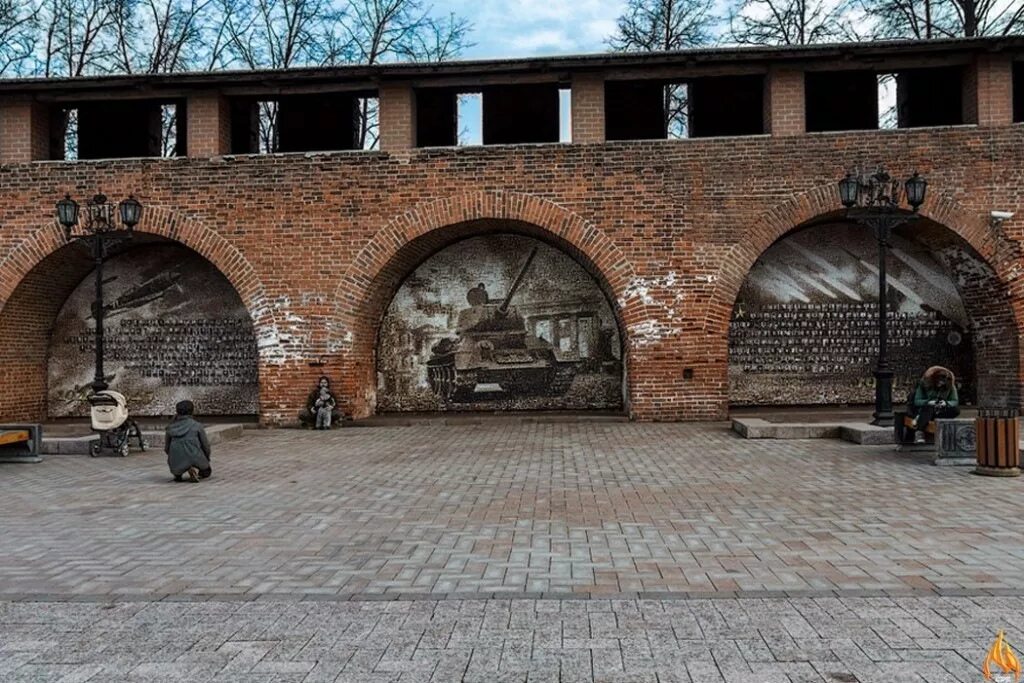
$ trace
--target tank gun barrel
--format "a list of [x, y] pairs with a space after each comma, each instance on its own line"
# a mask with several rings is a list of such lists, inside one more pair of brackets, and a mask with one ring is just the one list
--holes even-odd
[[538, 250], [538, 247], [533, 247], [520, 271], [512, 285], [506, 297], [498, 309], [499, 314], [504, 315], [507, 313], [513, 297], [516, 292], [522, 283], [529, 268]]

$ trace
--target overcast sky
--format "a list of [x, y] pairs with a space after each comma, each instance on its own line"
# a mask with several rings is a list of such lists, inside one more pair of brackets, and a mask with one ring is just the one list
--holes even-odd
[[449, 10], [473, 23], [470, 41], [476, 44], [462, 53], [463, 58], [519, 57], [556, 54], [602, 52], [608, 49], [604, 41], [613, 32], [616, 20], [625, 6], [625, 0], [434, 0], [434, 13], [441, 14]]

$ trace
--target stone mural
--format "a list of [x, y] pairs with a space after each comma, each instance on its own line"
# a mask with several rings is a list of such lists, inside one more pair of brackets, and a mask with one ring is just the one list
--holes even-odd
[[506, 234], [468, 238], [444, 249], [420, 265], [401, 285], [382, 320], [377, 357], [379, 412], [568, 409], [621, 409], [623, 404], [621, 345], [611, 305], [591, 275], [567, 254], [543, 242], [523, 236]]
[[[133, 415], [172, 415], [177, 401], [192, 399], [201, 415], [244, 415], [257, 413], [258, 377], [255, 336], [248, 312], [232, 286], [217, 269], [193, 251], [174, 245], [148, 245], [131, 249], [110, 259], [104, 267], [105, 333], [105, 370], [110, 388], [125, 394]], [[93, 377], [95, 348], [92, 309], [94, 294], [94, 275], [90, 272], [69, 297], [55, 321], [49, 356], [49, 410], [51, 417], [84, 416], [90, 411], [86, 400]]]
[[[878, 349], [877, 335], [878, 245], [870, 231], [856, 226], [836, 225], [810, 228], [784, 238], [767, 250], [749, 273], [733, 310], [729, 339], [730, 402], [737, 405], [776, 405], [870, 403], [874, 401], [873, 375]], [[925, 369], [933, 364], [948, 367], [956, 374], [963, 398], [971, 401], [973, 368], [968, 317], [955, 282], [941, 258], [919, 243], [896, 234], [888, 260], [889, 350], [891, 367], [895, 372], [894, 401], [900, 404]]]

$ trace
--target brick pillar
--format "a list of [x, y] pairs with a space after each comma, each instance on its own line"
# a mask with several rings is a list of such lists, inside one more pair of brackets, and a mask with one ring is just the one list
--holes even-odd
[[230, 103], [222, 96], [214, 94], [203, 94], [189, 97], [186, 103], [187, 129], [187, 155], [191, 157], [213, 157], [231, 153]]
[[806, 123], [804, 84], [804, 75], [803, 71], [771, 69], [765, 79], [764, 116], [765, 132], [777, 136], [799, 135], [805, 133]]
[[573, 77], [571, 87], [571, 111], [572, 143], [600, 143], [605, 141], [605, 89], [603, 76], [595, 74], [581, 74]]
[[381, 86], [378, 93], [379, 99], [379, 121], [380, 149], [384, 151], [394, 151], [411, 149], [416, 146], [415, 135], [415, 96], [412, 88], [407, 85], [389, 84]]
[[33, 102], [9, 102], [0, 104], [0, 163], [19, 163], [37, 160], [45, 160], [49, 158], [49, 108], [44, 105]]
[[975, 123], [981, 126], [997, 126], [1010, 125], [1013, 121], [1013, 94], [1012, 59], [1005, 55], [981, 55], [966, 70], [963, 82], [963, 123]]

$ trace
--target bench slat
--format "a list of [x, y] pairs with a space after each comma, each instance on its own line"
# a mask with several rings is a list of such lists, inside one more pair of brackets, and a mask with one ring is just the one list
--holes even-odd
[[10, 430], [8, 431], [0, 431], [0, 445], [6, 445], [16, 443], [26, 442], [30, 440], [30, 433], [26, 430]]

